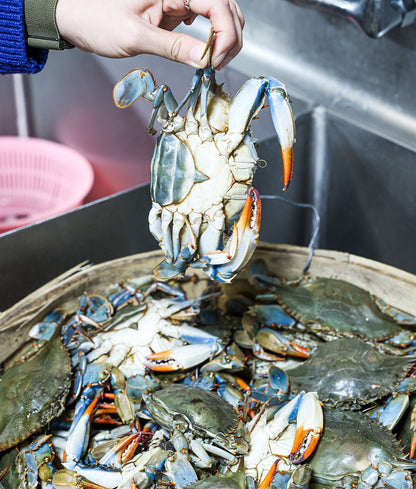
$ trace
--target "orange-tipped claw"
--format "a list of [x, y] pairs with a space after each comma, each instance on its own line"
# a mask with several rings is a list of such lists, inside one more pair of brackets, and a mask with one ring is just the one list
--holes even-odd
[[281, 151], [283, 164], [284, 182], [283, 191], [286, 191], [292, 179], [294, 166], [294, 150], [293, 145], [290, 147], [282, 147]]
[[228, 283], [245, 267], [252, 255], [257, 245], [259, 234], [261, 218], [261, 203], [258, 191], [251, 187], [246, 198], [245, 204], [241, 212], [238, 222], [234, 224], [233, 232], [227, 241], [223, 250], [206, 254], [201, 257], [200, 261], [207, 264], [205, 270], [215, 281]]
[[409, 458], [413, 459], [415, 454], [416, 448], [416, 406], [412, 409], [410, 421], [411, 439], [411, 445], [410, 449]]
[[309, 356], [308, 349], [301, 346], [291, 341], [289, 341], [289, 345], [291, 346], [292, 350], [290, 354], [291, 356], [295, 356], [301, 358], [308, 358]]
[[7, 465], [2, 471], [0, 474], [0, 481], [2, 480], [9, 469], [10, 467], [10, 465]]
[[174, 371], [179, 369], [179, 366], [173, 363], [173, 349], [167, 350], [162, 352], [154, 353], [147, 356], [146, 360], [150, 362], [145, 366], [154, 371], [165, 372], [169, 372]]
[[220, 352], [222, 349], [221, 343], [216, 341], [210, 341], [203, 343], [197, 343], [183, 346], [161, 352], [151, 354], [146, 357], [147, 362], [146, 367], [154, 371], [167, 372], [182, 370], [194, 367], [205, 361], [213, 355]]
[[300, 463], [307, 459], [313, 452], [320, 438], [320, 433], [314, 433], [313, 429], [305, 430], [301, 428], [303, 427], [298, 427], [296, 431], [295, 440], [290, 455], [294, 457], [297, 453], [299, 449], [304, 443], [305, 439], [308, 439], [307, 446], [303, 452], [300, 459], [292, 460], [294, 462]]
[[288, 94], [284, 84], [273, 78], [267, 77], [268, 85], [267, 92], [272, 119], [281, 148], [284, 174], [284, 185], [283, 190], [286, 191], [292, 178], [293, 172], [294, 155], [295, 133], [295, 125], [294, 118], [290, 103]]
[[276, 459], [276, 460], [272, 465], [262, 482], [259, 485], [257, 489], [266, 489], [270, 486], [277, 468], [277, 465], [280, 459]]
[[313, 452], [320, 438], [323, 428], [323, 414], [321, 405], [317, 397], [316, 393], [309, 392], [304, 394], [298, 410], [297, 421], [297, 427], [294, 441], [290, 455], [290, 460], [294, 463], [300, 463], [307, 459]]
[[416, 433], [413, 433], [411, 439], [411, 445], [410, 449], [409, 458], [412, 459], [414, 458], [414, 456], [416, 449]]

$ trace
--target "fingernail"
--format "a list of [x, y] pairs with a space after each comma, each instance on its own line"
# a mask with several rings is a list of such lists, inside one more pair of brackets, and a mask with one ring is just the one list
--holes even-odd
[[203, 45], [202, 48], [199, 46], [194, 46], [189, 53], [189, 60], [194, 66], [195, 67], [200, 67], [201, 65], [201, 57], [203, 53], [204, 49]]
[[213, 66], [217, 68], [222, 64], [224, 59], [225, 59], [225, 53], [223, 53], [217, 56], [213, 56]]

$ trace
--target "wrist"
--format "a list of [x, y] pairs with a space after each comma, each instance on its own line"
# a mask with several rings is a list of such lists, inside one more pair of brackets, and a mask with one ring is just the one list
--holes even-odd
[[59, 50], [74, 47], [62, 38], [58, 29], [56, 21], [56, 8], [58, 0], [25, 0], [24, 7], [26, 31], [27, 38], [26, 39], [27, 45], [31, 47], [46, 49], [54, 49]]

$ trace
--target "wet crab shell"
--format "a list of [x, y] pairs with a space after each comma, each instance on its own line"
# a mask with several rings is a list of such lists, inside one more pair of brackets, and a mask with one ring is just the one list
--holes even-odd
[[66, 349], [59, 338], [55, 337], [48, 342], [40, 351], [27, 360], [16, 363], [5, 372], [0, 381], [0, 397], [2, 401], [2, 408], [0, 412], [0, 450], [4, 450], [17, 444], [39, 430], [54, 418], [60, 415], [64, 409], [66, 397], [70, 389], [72, 376], [70, 359]]
[[153, 418], [163, 427], [170, 430], [172, 426], [174, 418], [179, 416], [183, 417], [188, 424], [191, 430], [207, 435], [213, 438], [218, 434], [230, 435], [237, 428], [238, 420], [237, 412], [230, 404], [215, 393], [198, 388], [181, 384], [162, 383], [160, 387], [143, 395], [143, 398]]
[[391, 432], [375, 420], [360, 412], [342, 410], [327, 408], [324, 411], [325, 426], [324, 433], [310, 461], [314, 479], [323, 479], [329, 481], [339, 480], [348, 475], [358, 474], [370, 465], [374, 466], [381, 462], [391, 463], [394, 467], [407, 469], [412, 467], [412, 462], [404, 460], [404, 455], [396, 439]]
[[276, 294], [278, 302], [285, 310], [303, 324], [308, 325], [310, 330], [318, 334], [337, 336], [354, 336], [374, 340], [380, 340], [392, 337], [401, 331], [401, 327], [389, 316], [380, 311], [370, 294], [365, 290], [350, 283], [340, 280], [328, 278], [315, 278], [306, 280], [296, 285], [273, 284], [272, 289]]
[[380, 352], [373, 346], [357, 338], [344, 338], [325, 343], [318, 347], [309, 359], [288, 372], [291, 387], [294, 392], [300, 392], [307, 388], [318, 393], [320, 399], [327, 405], [345, 405], [351, 407], [359, 407], [383, 397], [393, 390], [396, 385], [404, 378], [415, 359], [413, 358], [390, 355]]

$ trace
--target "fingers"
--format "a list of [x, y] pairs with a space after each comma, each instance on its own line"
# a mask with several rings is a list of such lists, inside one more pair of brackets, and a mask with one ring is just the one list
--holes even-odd
[[148, 24], [143, 26], [140, 47], [140, 53], [154, 54], [168, 59], [186, 64], [195, 68], [201, 67], [201, 57], [204, 51], [205, 43], [186, 34], [173, 32]]
[[242, 31], [244, 24], [244, 19], [240, 9], [234, 0], [190, 0], [189, 5], [192, 12], [198, 15], [201, 15], [209, 19], [216, 33], [213, 57], [213, 63], [214, 67], [223, 67], [242, 49]]
[[219, 71], [223, 68], [238, 54], [242, 47], [243, 43], [243, 36], [242, 32], [244, 25], [244, 18], [239, 7], [237, 3], [233, 1], [234, 2], [230, 2], [230, 7], [234, 13], [233, 18], [235, 25], [235, 31], [237, 38], [237, 42], [235, 42], [230, 46], [232, 46], [225, 54], [222, 59], [216, 60], [216, 64], [214, 61], [214, 65]]
[[[189, 0], [187, 3], [189, 10], [185, 9], [185, 0], [165, 0], [163, 8], [164, 12], [169, 15], [176, 14], [183, 15], [190, 14], [203, 16], [209, 19], [216, 33], [213, 57], [213, 66], [220, 69], [227, 65], [230, 60], [238, 54], [242, 47], [242, 32], [244, 25], [244, 18], [240, 9], [235, 0]], [[203, 63], [199, 62], [197, 66], [202, 67]], [[195, 42], [195, 48], [199, 42]], [[193, 16], [189, 18], [193, 21]], [[196, 58], [193, 58], [194, 63]]]

